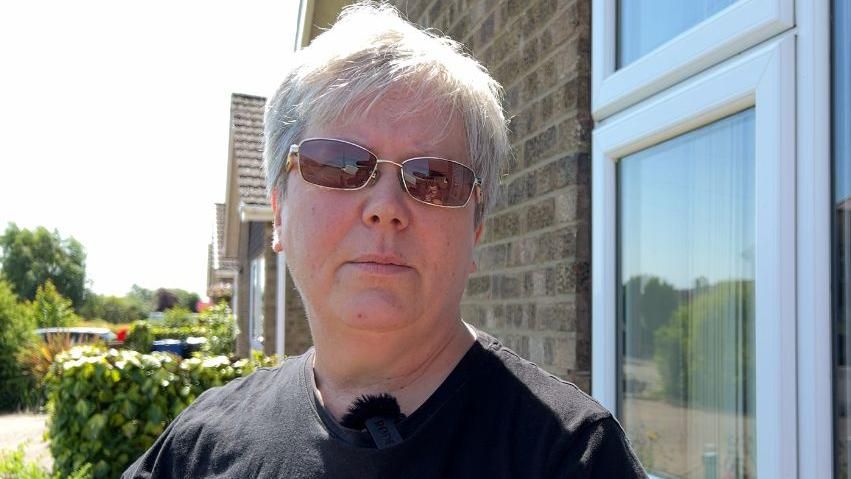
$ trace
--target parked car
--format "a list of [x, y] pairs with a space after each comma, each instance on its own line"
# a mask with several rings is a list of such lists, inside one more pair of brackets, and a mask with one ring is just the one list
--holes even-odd
[[116, 338], [116, 334], [106, 328], [88, 327], [52, 327], [48, 328], [40, 328], [35, 330], [35, 333], [41, 337], [45, 342], [50, 336], [68, 335], [72, 344], [83, 344], [101, 341], [107, 344], [115, 342]]

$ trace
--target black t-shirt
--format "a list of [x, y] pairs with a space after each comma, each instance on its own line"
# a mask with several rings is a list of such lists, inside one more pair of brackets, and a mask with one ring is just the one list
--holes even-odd
[[248, 377], [205, 392], [170, 425], [151, 448], [123, 473], [123, 478], [192, 478], [209, 477], [232, 478], [525, 478], [643, 478], [647, 477], [629, 446], [622, 429], [609, 412], [574, 385], [561, 380], [516, 355], [487, 334], [478, 331], [478, 339], [447, 378], [424, 404], [397, 425], [403, 441], [389, 448], [377, 449], [369, 433], [344, 428], [334, 421], [315, 398], [312, 368], [312, 351], [287, 360], [279, 367], [259, 370]]

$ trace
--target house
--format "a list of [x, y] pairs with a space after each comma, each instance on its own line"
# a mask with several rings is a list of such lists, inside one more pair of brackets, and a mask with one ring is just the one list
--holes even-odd
[[225, 203], [215, 203], [215, 225], [211, 241], [208, 246], [207, 295], [213, 305], [223, 301], [227, 302], [233, 309], [234, 281], [236, 276], [237, 266], [234, 258], [224, 257], [224, 225]]
[[231, 100], [226, 193], [225, 203], [216, 205], [216, 237], [211, 246], [211, 265], [208, 277], [209, 295], [226, 294], [230, 288], [231, 305], [236, 317], [239, 330], [236, 348], [236, 355], [246, 357], [254, 350], [268, 354], [291, 355], [302, 354], [311, 344], [309, 331], [299, 297], [286, 270], [284, 256], [272, 252], [273, 212], [266, 192], [262, 162], [263, 122], [265, 98], [241, 94], [233, 94]]
[[[493, 334], [522, 355], [589, 392], [616, 414], [650, 473], [662, 477], [733, 477], [814, 478], [848, 477], [849, 444], [847, 338], [851, 326], [849, 212], [842, 206], [851, 195], [850, 121], [851, 9], [844, 0], [711, 0], [636, 2], [609, 0], [393, 0], [411, 21], [461, 40], [505, 87], [515, 158], [504, 181], [502, 199], [487, 220], [485, 237], [477, 251], [479, 269], [469, 280], [462, 311], [465, 320]], [[297, 46], [305, 45], [329, 24], [346, 1], [301, 0]]]

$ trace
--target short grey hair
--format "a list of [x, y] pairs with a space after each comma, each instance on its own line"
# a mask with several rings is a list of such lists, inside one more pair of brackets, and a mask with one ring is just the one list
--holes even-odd
[[291, 66], [276, 94], [266, 104], [264, 162], [267, 189], [271, 196], [277, 190], [282, 200], [286, 190], [285, 161], [291, 145], [299, 142], [308, 126], [330, 122], [356, 108], [361, 115], [386, 94], [401, 87], [412, 94], [409, 111], [397, 113], [403, 118], [428, 104], [449, 108], [449, 115], [459, 113], [463, 120], [471, 165], [483, 182], [484, 203], [476, 216], [477, 225], [496, 200], [500, 170], [510, 154], [505, 113], [502, 106], [503, 89], [475, 59], [465, 53], [460, 43], [429, 30], [423, 30], [402, 19], [398, 11], [390, 5], [367, 2], [345, 7], [334, 25], [320, 35], [307, 47], [297, 52], [291, 60]]

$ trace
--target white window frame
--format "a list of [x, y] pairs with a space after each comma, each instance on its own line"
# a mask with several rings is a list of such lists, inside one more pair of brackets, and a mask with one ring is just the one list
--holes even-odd
[[830, 2], [826, 0], [800, 1], [796, 2], [797, 43], [797, 131], [798, 227], [797, 238], [798, 306], [798, 401], [799, 477], [832, 479], [834, 470], [832, 342], [831, 265], [831, 217], [834, 209], [831, 191], [831, 67], [830, 63], [831, 37]]
[[788, 33], [696, 76], [600, 124], [593, 134], [592, 179], [592, 256], [592, 393], [603, 405], [614, 411], [617, 405], [616, 288], [616, 161], [625, 156], [685, 133], [747, 108], [755, 107], [755, 155], [756, 249], [755, 268], [756, 456], [758, 477], [791, 478], [797, 475], [796, 309], [795, 216], [796, 211], [795, 66], [794, 31]]
[[600, 120], [680, 81], [749, 48], [781, 32], [794, 26], [794, 0], [740, 0], [677, 36], [631, 63], [616, 71], [616, 0], [592, 0], [592, 114], [595, 119]]

